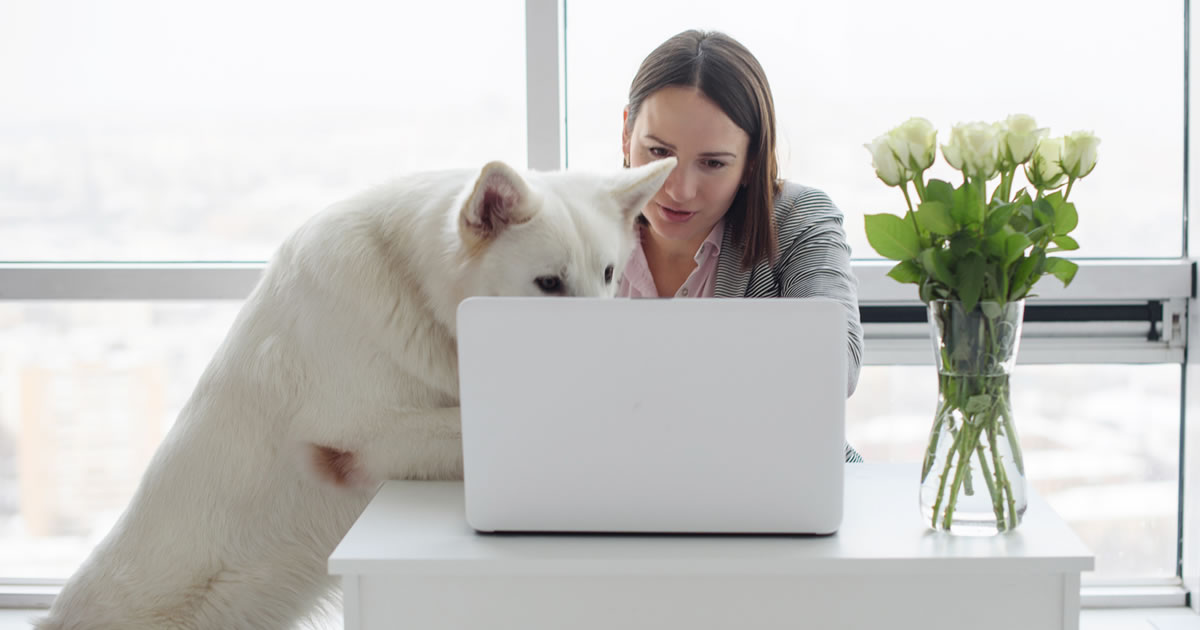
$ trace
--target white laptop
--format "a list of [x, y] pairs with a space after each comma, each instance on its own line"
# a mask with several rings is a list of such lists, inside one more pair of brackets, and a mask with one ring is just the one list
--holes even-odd
[[842, 522], [847, 332], [843, 307], [828, 299], [658, 299], [470, 298], [460, 305], [457, 319], [466, 517], [476, 531], [830, 534]]

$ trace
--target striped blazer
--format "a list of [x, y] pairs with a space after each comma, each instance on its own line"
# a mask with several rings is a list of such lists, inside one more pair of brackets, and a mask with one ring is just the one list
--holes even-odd
[[[834, 299], [845, 307], [848, 323], [848, 396], [855, 390], [861, 364], [863, 337], [857, 298], [857, 282], [850, 265], [850, 250], [843, 228], [843, 215], [823, 191], [786, 181], [774, 203], [779, 255], [774, 264], [765, 259], [750, 269], [741, 268], [744, 244], [734, 239], [732, 228], [725, 231], [717, 264], [714, 297], [736, 298], [789, 297], [825, 297]], [[847, 443], [845, 447], [846, 462], [862, 462], [861, 456]]]

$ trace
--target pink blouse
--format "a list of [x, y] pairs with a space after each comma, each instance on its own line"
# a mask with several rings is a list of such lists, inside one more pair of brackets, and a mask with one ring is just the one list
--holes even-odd
[[[714, 297], [716, 269], [724, 231], [724, 219], [716, 223], [693, 257], [697, 265], [677, 292], [674, 297]], [[659, 297], [640, 239], [637, 240], [618, 285], [616, 297], [649, 298]], [[648, 226], [640, 226], [644, 239], [644, 231]]]

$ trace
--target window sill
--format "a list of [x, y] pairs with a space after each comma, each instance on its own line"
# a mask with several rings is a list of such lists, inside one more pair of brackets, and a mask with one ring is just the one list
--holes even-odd
[[[1179, 630], [1200, 628], [1200, 616], [1188, 608], [1180, 606], [1165, 608], [1112, 609], [1085, 609], [1081, 611], [1080, 622], [1080, 630]], [[28, 630], [31, 618], [43, 614], [45, 609], [31, 609], [0, 609], [0, 630]], [[331, 630], [340, 626], [333, 624], [325, 627]]]

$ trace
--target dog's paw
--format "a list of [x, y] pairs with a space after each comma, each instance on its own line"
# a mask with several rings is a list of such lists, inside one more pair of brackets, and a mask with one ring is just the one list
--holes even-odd
[[321, 479], [338, 487], [357, 489], [363, 489], [372, 487], [376, 484], [362, 465], [357, 456], [352, 452], [315, 444], [309, 444], [311, 465]]

